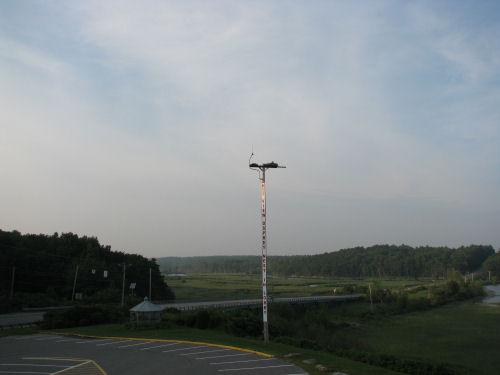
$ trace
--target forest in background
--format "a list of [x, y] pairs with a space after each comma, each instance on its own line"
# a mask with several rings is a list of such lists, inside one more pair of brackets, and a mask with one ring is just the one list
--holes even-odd
[[[368, 277], [393, 277], [416, 278], [426, 277], [445, 278], [449, 272], [457, 271], [464, 275], [481, 269], [485, 265], [487, 270], [492, 270], [495, 276], [500, 276], [500, 258], [491, 245], [473, 245], [456, 248], [424, 246], [415, 248], [404, 245], [376, 245], [369, 247], [358, 247], [315, 255], [293, 256], [269, 256], [268, 265], [268, 273], [277, 276], [317, 276], [334, 278], [339, 277], [361, 278]], [[165, 257], [156, 259], [163, 273], [260, 273], [261, 256], [208, 256], [206, 257]]]
[[[22, 234], [17, 231], [8, 232], [0, 230], [0, 305], [13, 304], [35, 306], [47, 306], [72, 299], [76, 270], [78, 265], [75, 292], [81, 294], [84, 301], [105, 303], [119, 302], [121, 298], [123, 277], [123, 265], [126, 265], [125, 295], [133, 294], [142, 297], [149, 295], [149, 277], [151, 268], [151, 297], [156, 300], [169, 300], [175, 297], [165, 282], [155, 259], [149, 259], [137, 254], [129, 254], [118, 251], [112, 251], [110, 246], [102, 246], [96, 237], [80, 237], [72, 233], [54, 234], [50, 236], [41, 234]], [[129, 289], [130, 283], [135, 283], [135, 290]]]

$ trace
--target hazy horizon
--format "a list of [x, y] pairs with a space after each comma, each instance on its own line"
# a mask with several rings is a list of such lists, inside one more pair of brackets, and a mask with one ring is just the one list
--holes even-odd
[[497, 1], [421, 1], [417, 2], [371, 1], [221, 1], [216, 3], [200, 1], [95, 1], [76, 2], [19, 0], [0, 2], [0, 169], [0, 229], [47, 234], [68, 232], [95, 237], [115, 250], [141, 254], [148, 257], [260, 254], [260, 187], [257, 174], [248, 169], [248, 159], [253, 149], [255, 162], [277, 161], [288, 168], [269, 171], [267, 178], [269, 255], [312, 254], [353, 247], [380, 244], [459, 247], [474, 244], [490, 244], [497, 250], [500, 246], [500, 6]]

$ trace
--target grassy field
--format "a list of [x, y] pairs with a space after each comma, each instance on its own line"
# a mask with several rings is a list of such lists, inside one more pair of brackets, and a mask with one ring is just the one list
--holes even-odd
[[[500, 366], [500, 309], [469, 301], [453, 303], [429, 310], [385, 317], [378, 319], [363, 321], [356, 318], [362, 310], [366, 310], [366, 306], [361, 306], [363, 302], [343, 305], [330, 311], [345, 320], [356, 321], [361, 325], [356, 328], [349, 328], [339, 332], [356, 348], [363, 351], [392, 355], [409, 359], [419, 359], [432, 362], [443, 362], [466, 367], [473, 374], [498, 374]], [[215, 274], [193, 275], [169, 279], [168, 282], [180, 300], [208, 300], [242, 298], [258, 298], [260, 294], [260, 275]], [[407, 290], [416, 286], [433, 284], [433, 280], [343, 280], [292, 278], [270, 278], [268, 290], [273, 296], [314, 295], [323, 295], [332, 294], [335, 287], [341, 292], [346, 285], [366, 286], [370, 283], [378, 283], [384, 288], [395, 290]], [[410, 298], [425, 297], [428, 292], [424, 290], [411, 294]]]
[[[203, 301], [259, 298], [261, 294], [261, 275], [229, 274], [195, 274], [191, 275], [166, 277], [166, 281], [175, 294], [177, 301]], [[431, 283], [433, 280], [406, 280], [402, 279], [362, 280], [311, 278], [283, 278], [268, 276], [268, 293], [274, 297], [297, 296], [326, 295], [333, 294], [335, 288], [339, 293], [348, 285], [368, 286], [369, 283], [379, 282], [384, 288], [395, 289], [405, 289], [425, 284]]]
[[353, 331], [353, 336], [366, 350], [410, 358], [418, 357], [465, 366], [471, 370], [473, 374], [500, 374], [500, 308], [467, 301], [448, 304], [444, 306], [423, 312], [405, 314], [386, 318], [381, 320], [362, 325]]

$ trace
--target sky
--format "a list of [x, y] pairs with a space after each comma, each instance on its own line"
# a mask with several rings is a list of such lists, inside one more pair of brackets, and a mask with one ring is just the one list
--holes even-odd
[[268, 248], [269, 255], [316, 254], [350, 247], [383, 244], [454, 247], [481, 244], [500, 246], [500, 3], [496, 1], [272, 1], [93, 1], [7, 0], [0, 3], [0, 230], [50, 234], [68, 232], [95, 237], [113, 249], [153, 257], [209, 255], [260, 255], [260, 183], [258, 174], [248, 169], [249, 156], [256, 163], [275, 161], [287, 167], [266, 173]]

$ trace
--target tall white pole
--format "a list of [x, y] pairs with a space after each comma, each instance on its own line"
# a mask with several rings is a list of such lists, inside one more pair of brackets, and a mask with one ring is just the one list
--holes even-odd
[[262, 293], [263, 315], [263, 325], [264, 343], [268, 344], [269, 340], [268, 321], [268, 310], [267, 287], [267, 244], [266, 221], [266, 203], [265, 180], [265, 169], [262, 172], [262, 180], [261, 187], [262, 197], [261, 210], [262, 232]]
[[253, 153], [252, 151], [249, 161], [249, 167], [250, 169], [259, 171], [259, 178], [261, 181], [261, 213], [262, 247], [262, 294], [263, 316], [263, 326], [264, 344], [268, 344], [269, 340], [268, 319], [268, 307], [267, 284], [267, 241], [266, 218], [266, 203], [265, 180], [265, 175], [266, 169], [273, 168], [285, 168], [284, 166], [280, 166], [274, 162], [262, 164], [250, 163]]

